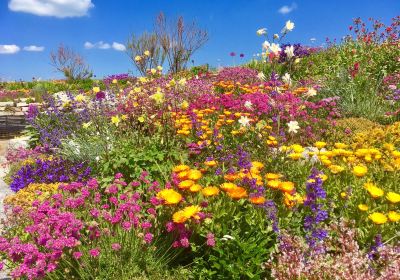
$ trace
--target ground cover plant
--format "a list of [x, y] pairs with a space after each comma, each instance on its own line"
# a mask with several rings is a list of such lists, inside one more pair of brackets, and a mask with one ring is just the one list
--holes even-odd
[[[270, 37], [265, 28], [256, 32], [267, 40], [262, 44], [263, 56], [244, 65], [210, 72], [208, 67], [179, 71], [188, 62], [183, 62], [168, 74], [163, 74], [161, 65], [154, 65], [144, 59], [161, 55], [142, 48], [158, 35], [147, 34], [137, 40], [132, 37], [132, 58], [141, 69], [142, 77], [121, 74], [91, 81], [90, 87], [68, 91], [61, 96], [43, 95], [43, 106], [31, 105], [27, 116], [29, 124], [26, 134], [30, 136], [30, 147], [10, 150], [6, 159], [10, 169], [7, 179], [14, 193], [5, 200], [6, 215], [0, 239], [1, 267], [9, 269], [11, 277], [18, 279], [348, 279], [399, 279], [400, 269], [399, 220], [400, 191], [399, 48], [399, 18], [394, 18], [390, 27], [374, 21], [372, 32], [359, 18], [351, 28], [356, 34], [337, 44], [332, 43], [326, 48], [313, 48], [284, 42], [296, 25], [288, 20], [281, 32]], [[5, 85], [9, 90], [17, 84]], [[162, 51], [155, 46], [151, 51]]]

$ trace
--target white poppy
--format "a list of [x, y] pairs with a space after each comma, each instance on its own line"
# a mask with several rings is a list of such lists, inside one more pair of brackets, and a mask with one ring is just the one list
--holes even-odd
[[300, 126], [299, 126], [297, 121], [289, 121], [291, 122], [287, 123], [289, 133], [297, 133], [300, 128]]
[[238, 121], [241, 126], [244, 127], [250, 126], [250, 119], [246, 116], [241, 116], [239, 120]]
[[286, 46], [285, 50], [284, 51], [287, 56], [288, 59], [292, 58], [294, 55], [294, 46]]
[[258, 36], [261, 36], [266, 34], [267, 33], [267, 29], [265, 28], [260, 28], [262, 29], [258, 29], [256, 32]]

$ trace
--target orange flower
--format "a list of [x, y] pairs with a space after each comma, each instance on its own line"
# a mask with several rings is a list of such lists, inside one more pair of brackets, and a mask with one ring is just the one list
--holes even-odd
[[251, 203], [256, 204], [262, 204], [266, 201], [265, 197], [259, 196], [261, 197], [252, 197], [249, 199]]
[[217, 162], [214, 160], [210, 160], [212, 161], [208, 161], [204, 162], [205, 165], [209, 167], [212, 167], [217, 165]]
[[182, 195], [175, 191], [171, 189], [164, 189], [157, 193], [156, 197], [163, 200], [165, 205], [173, 205], [179, 203], [182, 199]]
[[225, 180], [229, 181], [233, 181], [237, 179], [237, 175], [235, 174], [225, 174], [224, 177]]
[[246, 189], [245, 189], [241, 187], [236, 187], [232, 189], [229, 189], [227, 192], [227, 193], [231, 198], [235, 199], [239, 199], [247, 197], [247, 193]]
[[283, 176], [281, 174], [271, 173], [267, 173], [265, 176], [266, 179], [269, 180], [277, 180]]

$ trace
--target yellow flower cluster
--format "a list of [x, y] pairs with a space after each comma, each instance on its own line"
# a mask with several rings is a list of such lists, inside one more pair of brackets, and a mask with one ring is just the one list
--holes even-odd
[[26, 187], [18, 191], [18, 192], [7, 197], [4, 202], [9, 205], [22, 207], [24, 209], [29, 209], [32, 205], [32, 203], [36, 200], [42, 201], [50, 197], [58, 191], [58, 188], [61, 183], [44, 184], [36, 183], [32, 183]]

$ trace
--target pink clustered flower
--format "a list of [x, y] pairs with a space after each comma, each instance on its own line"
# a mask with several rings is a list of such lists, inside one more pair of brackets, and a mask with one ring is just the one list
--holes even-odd
[[[78, 261], [86, 254], [92, 258], [99, 258], [102, 250], [108, 249], [101, 247], [102, 239], [110, 238], [116, 232], [126, 231], [144, 240], [143, 246], [152, 243], [154, 239], [152, 219], [157, 215], [157, 209], [148, 207], [150, 203], [150, 197], [154, 197], [158, 184], [149, 180], [145, 171], [139, 180], [139, 185], [147, 186], [146, 193], [127, 191], [123, 191], [128, 185], [120, 173], [115, 175], [115, 180], [102, 192], [96, 179], [91, 179], [86, 183], [75, 183], [63, 184], [58, 188], [61, 192], [42, 202], [37, 200], [33, 203], [31, 211], [25, 216], [28, 220], [25, 229], [27, 235], [23, 242], [17, 236], [11, 239], [0, 237], [0, 253], [4, 255], [15, 265], [15, 269], [10, 273], [13, 278], [20, 278], [35, 279], [45, 277], [47, 273], [57, 269], [58, 263], [68, 256]], [[112, 243], [111, 248], [115, 251], [120, 250], [122, 246], [118, 243]], [[20, 207], [14, 211], [10, 211], [10, 215], [22, 215]], [[81, 244], [91, 244], [91, 248], [86, 248]], [[64, 254], [68, 251], [72, 253]]]

